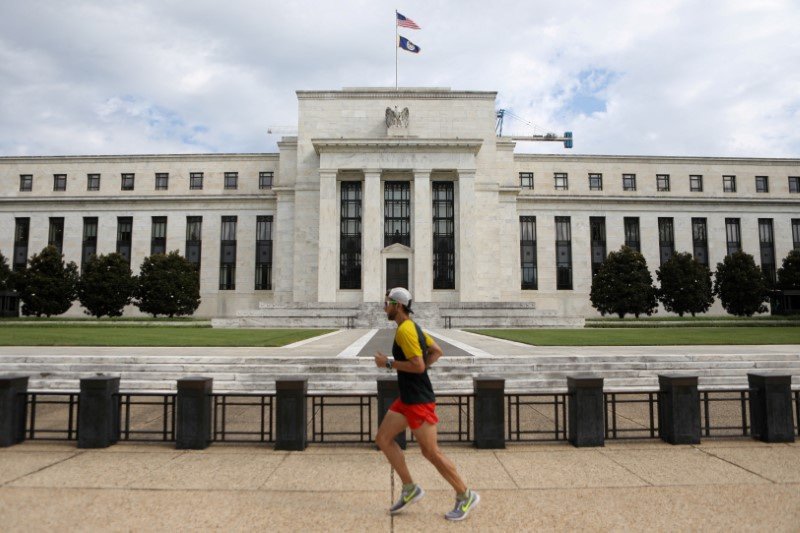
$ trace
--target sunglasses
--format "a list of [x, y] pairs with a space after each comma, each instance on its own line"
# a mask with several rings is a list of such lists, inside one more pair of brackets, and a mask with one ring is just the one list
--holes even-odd
[[384, 301], [384, 308], [388, 307], [388, 305], [395, 304], [399, 303], [398, 302], [393, 300], [388, 300], [390, 301]]

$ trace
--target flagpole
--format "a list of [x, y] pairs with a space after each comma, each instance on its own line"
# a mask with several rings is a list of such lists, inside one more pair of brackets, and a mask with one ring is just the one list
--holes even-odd
[[399, 32], [398, 34], [397, 15], [397, 11], [396, 9], [395, 22], [396, 35], [395, 39], [394, 46], [396, 54], [395, 68], [396, 80], [396, 92], [398, 89], [398, 38]]

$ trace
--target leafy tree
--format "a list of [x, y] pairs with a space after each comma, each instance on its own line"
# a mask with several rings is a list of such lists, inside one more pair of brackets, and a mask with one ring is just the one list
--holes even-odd
[[13, 290], [13, 273], [11, 269], [8, 264], [6, 257], [0, 252], [0, 291], [8, 291]]
[[14, 274], [14, 281], [15, 287], [23, 304], [22, 311], [23, 315], [50, 316], [63, 314], [68, 310], [77, 296], [78, 268], [74, 262], [65, 263], [63, 256], [53, 245], [44, 248], [41, 253], [35, 254], [28, 260], [28, 267]]
[[592, 281], [590, 296], [591, 303], [603, 316], [607, 313], [616, 314], [622, 319], [627, 314], [633, 314], [638, 318], [640, 314], [651, 315], [657, 308], [656, 290], [650, 273], [643, 255], [626, 246], [622, 246], [618, 252], [611, 252], [606, 259]]
[[175, 250], [166, 254], [154, 254], [143, 261], [138, 279], [137, 300], [136, 304], [141, 311], [155, 316], [164, 315], [171, 317], [192, 314], [200, 304], [199, 283], [199, 275], [195, 266]]
[[766, 312], [767, 308], [764, 304], [768, 298], [768, 290], [767, 281], [761, 269], [755, 264], [754, 257], [742, 251], [738, 251], [726, 257], [722, 263], [718, 263], [715, 276], [714, 289], [715, 294], [719, 296], [722, 306], [727, 312], [736, 316], [751, 316], [756, 313]]
[[714, 301], [712, 280], [710, 270], [699, 262], [689, 253], [679, 253], [674, 254], [655, 272], [660, 283], [660, 288], [657, 292], [658, 298], [662, 303], [666, 311], [676, 313], [682, 317], [686, 313], [691, 313], [692, 317], [697, 313], [705, 313]]
[[107, 255], [93, 256], [86, 264], [78, 285], [78, 297], [81, 303], [87, 309], [86, 313], [97, 317], [108, 316], [113, 317], [122, 315], [124, 307], [131, 303], [137, 287], [137, 282], [126, 260], [118, 253], [112, 253]]
[[800, 290], [800, 250], [792, 250], [783, 260], [781, 268], [778, 269], [777, 274], [778, 288], [782, 290]]

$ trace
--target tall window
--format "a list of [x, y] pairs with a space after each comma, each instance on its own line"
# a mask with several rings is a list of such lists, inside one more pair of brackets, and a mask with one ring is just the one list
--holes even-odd
[[433, 182], [432, 186], [433, 192], [432, 200], [433, 230], [433, 289], [455, 289], [455, 239], [454, 216], [454, 186], [452, 182]]
[[134, 190], [134, 182], [135, 174], [131, 173], [122, 173], [121, 176], [121, 190], [126, 191], [130, 191]]
[[589, 189], [592, 191], [602, 191], [603, 187], [602, 178], [602, 174], [596, 173], [589, 173]]
[[26, 217], [15, 218], [14, 249], [13, 270], [18, 271], [26, 268], [28, 253], [30, 218]]
[[168, 190], [169, 174], [167, 173], [155, 173], [155, 190]]
[[410, 182], [386, 182], [384, 188], [384, 247], [397, 243], [410, 246]]
[[362, 184], [358, 181], [346, 181], [341, 183], [340, 247], [340, 289], [361, 289], [361, 252], [362, 230]]
[[623, 191], [636, 191], [636, 174], [622, 174], [623, 184]]
[[769, 176], [755, 176], [756, 193], [765, 193], [769, 192]]
[[657, 188], [658, 191], [670, 191], [670, 175], [666, 174], [656, 174]]
[[20, 185], [19, 190], [22, 192], [28, 192], [32, 191], [33, 176], [29, 174], [20, 175]]
[[792, 219], [791, 222], [792, 228], [793, 248], [796, 250], [800, 250], [800, 219]]
[[568, 173], [554, 173], [555, 185], [555, 190], [568, 190]]
[[788, 176], [789, 192], [792, 193], [800, 193], [800, 176]]
[[201, 260], [202, 236], [202, 216], [187, 216], [186, 221], [186, 231], [185, 256], [189, 262], [193, 263], [199, 271]]
[[729, 256], [736, 252], [741, 250], [741, 242], [740, 219], [736, 218], [725, 218], [726, 229], [727, 255]]
[[49, 217], [48, 244], [54, 246], [60, 254], [63, 250], [64, 226], [64, 217]]
[[259, 172], [259, 190], [271, 189], [273, 186], [273, 172]]
[[190, 172], [190, 190], [203, 190], [203, 172]]
[[530, 172], [520, 172], [519, 174], [520, 184], [521, 188], [525, 189], [529, 189], [534, 190], [534, 173]]
[[606, 232], [605, 217], [590, 217], [591, 265], [593, 277], [598, 272], [606, 257]]
[[95, 173], [93, 174], [87, 174], [87, 191], [100, 191], [100, 174]]
[[131, 259], [132, 235], [132, 217], [118, 217], [117, 239], [116, 250], [118, 254], [119, 252], [130, 265]]
[[238, 188], [238, 172], [224, 172], [224, 189], [229, 190], [234, 190]]
[[736, 176], [732, 175], [723, 176], [723, 191], [726, 192], [732, 192], [730, 193], [736, 192]]
[[624, 217], [624, 229], [625, 245], [638, 252], [640, 251], [640, 244], [639, 217]]
[[706, 218], [692, 218], [691, 222], [692, 226], [693, 252], [694, 258], [700, 263], [706, 266], [709, 266], [708, 249], [707, 224]]
[[690, 175], [690, 192], [703, 192], [703, 175]]
[[520, 246], [521, 268], [521, 290], [536, 290], [538, 286], [537, 252], [536, 241], [536, 217], [528, 216], [520, 217]]
[[219, 290], [235, 290], [237, 243], [237, 216], [223, 216], [221, 219], [220, 264]]
[[98, 217], [83, 217], [83, 225], [81, 263], [81, 268], [83, 269], [91, 258], [97, 251]]
[[151, 255], [156, 254], [166, 254], [167, 217], [159, 216], [161, 217], [152, 217], [151, 242]]
[[53, 191], [66, 191], [67, 178], [66, 174], [54, 174], [54, 184]]
[[660, 257], [660, 264], [662, 265], [669, 260], [675, 250], [674, 239], [674, 222], [672, 217], [659, 217], [658, 220]]
[[572, 290], [572, 267], [571, 244], [571, 224], [570, 217], [555, 217], [556, 239], [556, 257], [557, 277], [556, 286], [557, 290]]
[[776, 282], [776, 266], [773, 227], [773, 219], [758, 219], [761, 263], [762, 270], [770, 285], [774, 286]]
[[256, 224], [256, 253], [255, 276], [255, 290], [271, 290], [272, 258], [272, 236], [273, 216], [258, 216]]

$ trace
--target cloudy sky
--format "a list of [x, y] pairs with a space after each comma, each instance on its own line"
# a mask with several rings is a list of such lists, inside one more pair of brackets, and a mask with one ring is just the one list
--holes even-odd
[[[513, 0], [394, 0], [285, 1], [269, 0], [4, 0], [0, 21], [0, 155], [274, 152], [279, 135], [267, 133], [269, 127], [294, 126], [297, 119], [296, 90], [395, 85], [395, 8], [422, 28], [400, 32], [421, 48], [420, 55], [399, 51], [399, 85], [498, 91], [498, 105], [523, 120], [506, 119], [503, 133], [575, 132], [575, 153], [698, 156], [800, 157], [800, 3], [796, 0]], [[525, 143], [517, 151], [562, 152], [558, 143]]]

